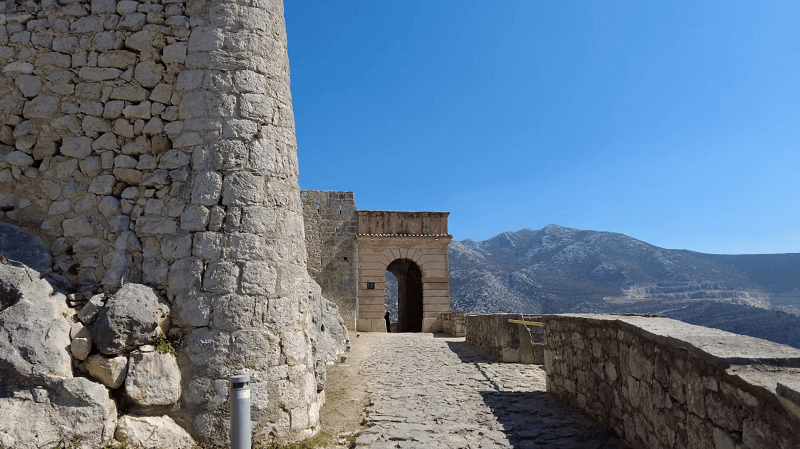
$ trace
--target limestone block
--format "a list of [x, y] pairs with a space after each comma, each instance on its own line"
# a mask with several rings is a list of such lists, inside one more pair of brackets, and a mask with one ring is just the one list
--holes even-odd
[[64, 236], [67, 237], [84, 237], [92, 235], [94, 231], [89, 217], [85, 215], [81, 215], [81, 216], [69, 219], [65, 219], [62, 224]]
[[23, 116], [28, 119], [50, 119], [55, 117], [59, 112], [60, 101], [57, 97], [45, 95], [41, 95], [25, 103], [23, 110]]
[[168, 169], [176, 169], [189, 166], [191, 159], [185, 152], [173, 149], [162, 155], [157, 168]]
[[232, 332], [247, 328], [252, 326], [252, 320], [254, 309], [254, 298], [247, 296], [232, 294], [213, 297], [211, 303], [211, 320], [209, 326], [213, 329], [219, 330], [227, 332]]
[[119, 78], [122, 72], [121, 69], [105, 67], [82, 67], [79, 72], [79, 77], [84, 80], [93, 82], [100, 81], [113, 80]]
[[81, 172], [87, 176], [92, 177], [98, 176], [102, 171], [102, 162], [100, 156], [90, 156], [80, 161], [79, 163], [81, 170]]
[[117, 180], [113, 175], [100, 175], [93, 179], [90, 184], [88, 191], [91, 193], [99, 195], [111, 195], [116, 184]]
[[136, 220], [136, 232], [138, 233], [156, 235], [165, 235], [163, 236], [174, 234], [177, 230], [177, 225], [174, 219], [157, 216], [144, 216], [146, 217], [141, 217]]
[[201, 231], [205, 230], [209, 220], [209, 209], [200, 205], [187, 205], [180, 216], [181, 229], [187, 231]]
[[149, 154], [144, 154], [139, 156], [139, 159], [135, 167], [140, 170], [153, 170], [156, 168], [156, 164], [154, 156]]
[[149, 92], [145, 89], [139, 86], [128, 84], [113, 88], [109, 98], [113, 100], [121, 100], [135, 102], [141, 102], [147, 99]]
[[225, 122], [223, 127], [222, 138], [233, 138], [238, 139], [242, 138], [247, 139], [251, 139], [259, 133], [259, 127], [257, 122], [252, 120], [230, 119]]
[[127, 442], [134, 447], [147, 447], [185, 449], [197, 447], [196, 443], [189, 434], [168, 416], [133, 416], [125, 415], [120, 418], [115, 434], [116, 440]]
[[242, 227], [242, 231], [262, 235], [274, 232], [276, 225], [277, 218], [275, 212], [263, 206], [251, 206], [249, 207], [244, 207], [242, 211], [242, 218], [241, 223]]
[[265, 187], [265, 179], [262, 177], [245, 172], [235, 172], [225, 176], [222, 189], [222, 201], [223, 205], [242, 206], [256, 205], [266, 196]]
[[117, 5], [116, 0], [91, 0], [91, 14], [111, 14], [115, 13]]
[[132, 185], [137, 185], [141, 182], [143, 175], [141, 171], [134, 169], [124, 169], [126, 168], [116, 169], [112, 170], [117, 181], [126, 183]]
[[118, 389], [123, 383], [127, 373], [128, 358], [124, 355], [113, 357], [107, 357], [100, 354], [96, 354], [86, 358], [85, 367], [90, 375], [104, 385], [112, 389]]
[[135, 134], [133, 126], [127, 119], [120, 118], [115, 121], [113, 130], [114, 134], [124, 137], [133, 138]]
[[31, 165], [34, 161], [32, 157], [24, 152], [18, 151], [13, 151], [5, 156], [3, 161], [11, 165], [19, 167], [27, 167]]
[[201, 26], [192, 30], [188, 43], [188, 52], [208, 52], [218, 50], [223, 47], [224, 37], [222, 30], [215, 27], [207, 26]]
[[269, 262], [251, 261], [245, 263], [242, 271], [241, 288], [243, 294], [258, 296], [273, 296], [276, 290], [277, 276], [277, 271]]
[[118, 25], [118, 29], [126, 31], [137, 31], [142, 29], [147, 22], [147, 16], [142, 13], [132, 13], [123, 15]]
[[136, 65], [134, 72], [134, 79], [143, 86], [149, 88], [153, 88], [159, 84], [163, 78], [164, 68], [159, 64], [153, 61], [144, 61]]
[[210, 263], [207, 267], [203, 281], [203, 287], [210, 292], [221, 293], [234, 292], [238, 290], [238, 284], [239, 268], [235, 263], [224, 261]]
[[49, 52], [44, 54], [35, 60], [34, 64], [37, 68], [49, 71], [61, 69], [68, 69], [71, 65], [71, 57], [68, 55], [56, 52]]
[[273, 114], [273, 106], [272, 101], [267, 95], [253, 93], [251, 94], [242, 94], [240, 98], [240, 115], [245, 118], [248, 118], [265, 122], [270, 122]]
[[193, 292], [179, 293], [173, 300], [172, 305], [173, 321], [174, 325], [182, 327], [186, 326], [201, 327], [208, 326], [210, 322], [211, 312], [211, 295]]
[[184, 42], [176, 42], [176, 43], [165, 46], [162, 52], [162, 61], [165, 63], [169, 63], [184, 64], [188, 48], [188, 43]]
[[192, 235], [188, 233], [182, 233], [169, 236], [162, 240], [161, 247], [161, 254], [164, 259], [170, 262], [176, 260], [190, 257], [192, 252]]
[[73, 251], [76, 253], [97, 253], [101, 251], [103, 245], [100, 240], [88, 237], [83, 237], [76, 242], [73, 246]]
[[98, 56], [97, 63], [100, 68], [108, 67], [122, 69], [124, 70], [134, 66], [138, 58], [136, 53], [124, 50], [113, 50], [102, 53]]
[[64, 137], [61, 147], [61, 153], [65, 155], [81, 159], [88, 157], [92, 151], [92, 139], [88, 137]]
[[139, 52], [153, 48], [153, 43], [156, 38], [156, 34], [150, 29], [146, 29], [132, 34], [126, 38], [125, 43], [126, 47], [130, 48]]
[[158, 352], [148, 352], [134, 351], [130, 355], [127, 377], [125, 384], [125, 393], [135, 404], [146, 406], [173, 405], [180, 399], [181, 391], [181, 376], [174, 354], [162, 354]]
[[83, 118], [82, 124], [82, 130], [88, 134], [95, 133], [103, 133], [111, 131], [111, 125], [109, 121], [96, 117], [88, 115]]
[[164, 260], [160, 258], [147, 258], [142, 264], [142, 270], [144, 278], [144, 283], [152, 285], [163, 285], [166, 281], [169, 270], [169, 264]]
[[86, 360], [91, 350], [92, 345], [92, 341], [90, 337], [77, 337], [72, 339], [70, 347], [71, 353], [73, 357], [79, 360]]
[[223, 180], [221, 174], [214, 172], [202, 172], [196, 175], [192, 192], [192, 204], [198, 204], [208, 206], [213, 206], [217, 204], [222, 192]]
[[168, 171], [159, 169], [151, 173], [144, 175], [141, 184], [142, 186], [151, 187], [161, 187], [165, 186], [169, 183], [170, 177]]
[[164, 130], [164, 125], [161, 119], [157, 117], [152, 117], [148, 122], [143, 129], [144, 134], [148, 135], [161, 134]]
[[119, 354], [149, 342], [155, 336], [161, 314], [157, 297], [151, 288], [140, 284], [127, 283], [122, 286], [108, 301], [98, 316], [95, 328], [95, 341], [99, 350], [104, 354]]
[[116, 239], [114, 243], [114, 247], [118, 250], [128, 252], [133, 252], [137, 253], [141, 251], [142, 247], [141, 243], [135, 233], [128, 231], [123, 231]]
[[150, 117], [151, 104], [149, 101], [145, 101], [137, 105], [128, 105], [123, 108], [122, 113], [126, 119], [149, 119]]
[[39, 76], [31, 75], [20, 75], [16, 77], [14, 81], [18, 89], [22, 92], [23, 96], [30, 98], [34, 97], [39, 94], [40, 89], [41, 91], [42, 85], [41, 79]]
[[201, 145], [204, 141], [200, 133], [196, 132], [186, 132], [181, 134], [174, 140], [173, 145], [176, 148], [184, 148], [194, 146]]
[[187, 92], [180, 101], [178, 115], [180, 119], [185, 119], [195, 117], [200, 117], [206, 115], [206, 110], [205, 93], [201, 92], [196, 92]]
[[168, 276], [167, 289], [169, 293], [173, 296], [179, 293], [193, 291], [199, 291], [202, 285], [201, 276], [204, 267], [200, 258], [193, 257], [176, 261], [170, 267]]
[[13, 61], [3, 67], [3, 73], [12, 76], [22, 74], [32, 74], [34, 70], [34, 65], [30, 63], [21, 61]]
[[175, 86], [175, 89], [179, 91], [199, 89], [203, 83], [204, 75], [204, 70], [183, 70], [178, 76]]
[[92, 296], [89, 300], [78, 313], [78, 318], [87, 326], [92, 324], [104, 306], [105, 302], [105, 296], [101, 294]]
[[102, 16], [86, 16], [88, 17], [83, 17], [73, 22], [70, 26], [70, 32], [76, 34], [84, 34], [101, 32], [104, 28]]
[[267, 88], [267, 82], [264, 76], [250, 70], [242, 70], [234, 72], [233, 76], [235, 86], [237, 90], [243, 93], [256, 93], [258, 94], [265, 93]]
[[[236, 233], [228, 236], [228, 242], [226, 246], [226, 258], [234, 260], [265, 260], [265, 243], [264, 238], [256, 234], [240, 233]], [[232, 216], [229, 213], [228, 217]]]
[[168, 84], [161, 83], [156, 86], [153, 90], [149, 98], [152, 101], [161, 103], [165, 104], [169, 104], [172, 96], [172, 85]]

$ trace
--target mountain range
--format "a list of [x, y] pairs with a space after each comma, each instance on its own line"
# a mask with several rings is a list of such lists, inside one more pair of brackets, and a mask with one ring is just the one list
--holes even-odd
[[740, 255], [717, 255], [661, 248], [619, 233], [592, 231], [550, 225], [540, 230], [525, 229], [515, 232], [505, 232], [485, 241], [453, 241], [449, 249], [451, 309], [479, 313], [513, 312], [530, 314], [575, 312], [660, 314], [687, 322], [767, 339], [800, 348], [800, 254]]

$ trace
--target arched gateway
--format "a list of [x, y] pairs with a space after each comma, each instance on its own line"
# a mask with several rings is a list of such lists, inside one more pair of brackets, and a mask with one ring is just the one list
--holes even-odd
[[448, 246], [453, 237], [447, 232], [447, 218], [450, 212], [419, 212], [357, 211], [358, 221], [358, 233], [356, 237], [358, 249], [358, 302], [357, 331], [385, 332], [384, 309], [385, 271], [391, 272], [398, 279], [398, 330], [402, 332], [436, 332], [441, 330], [440, 314], [450, 311]]

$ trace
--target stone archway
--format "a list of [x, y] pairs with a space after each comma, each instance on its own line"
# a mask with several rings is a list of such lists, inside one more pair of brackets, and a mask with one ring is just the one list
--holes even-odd
[[397, 332], [421, 332], [423, 320], [423, 294], [422, 273], [418, 265], [411, 260], [407, 259], [396, 259], [387, 266], [386, 270], [392, 273], [398, 281], [398, 315]]
[[[358, 248], [358, 304], [357, 331], [386, 332], [386, 326], [384, 318], [385, 272], [389, 271], [398, 279], [398, 286], [405, 283], [405, 298], [402, 302], [404, 310], [399, 316], [403, 321], [398, 320], [398, 330], [408, 332], [441, 332], [441, 313], [450, 312], [448, 246], [453, 237], [447, 233], [447, 217], [450, 212], [416, 212], [358, 211], [358, 233], [356, 237]], [[398, 297], [403, 289], [398, 288]]]

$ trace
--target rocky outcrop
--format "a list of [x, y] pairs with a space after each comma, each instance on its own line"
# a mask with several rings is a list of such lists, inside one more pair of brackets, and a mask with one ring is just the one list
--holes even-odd
[[85, 378], [73, 378], [70, 350], [70, 325], [74, 312], [67, 307], [65, 295], [54, 293], [49, 283], [40, 277], [38, 272], [26, 267], [0, 263], [0, 297], [5, 307], [0, 313], [0, 417], [0, 443], [7, 447], [28, 448], [52, 447], [62, 441], [81, 440], [90, 447], [99, 447], [111, 438], [116, 427], [117, 409], [106, 388]]
[[187, 432], [168, 416], [124, 416], [119, 419], [119, 423], [114, 437], [119, 441], [126, 441], [131, 447], [142, 448], [185, 448], [194, 446], [194, 441]]

